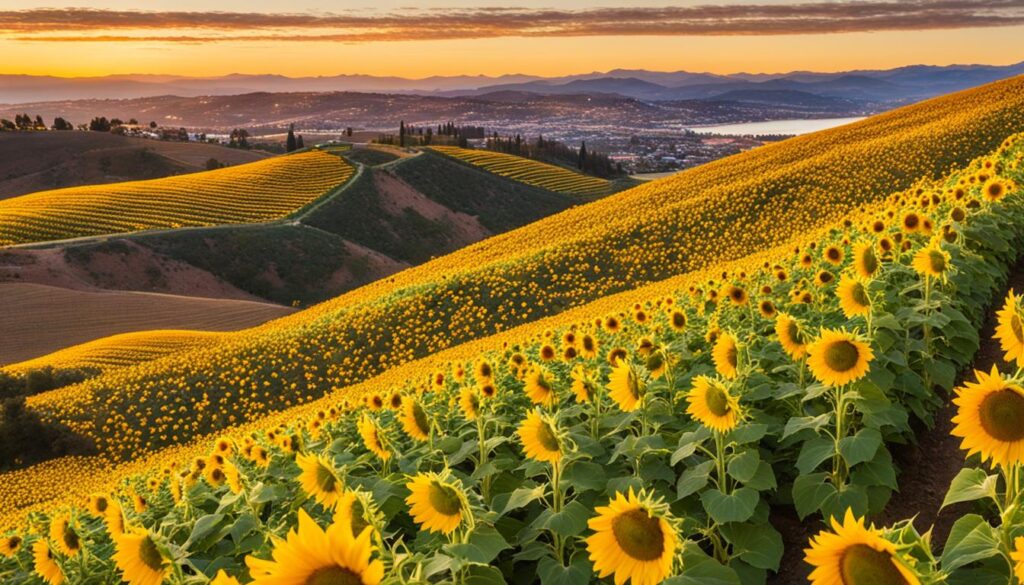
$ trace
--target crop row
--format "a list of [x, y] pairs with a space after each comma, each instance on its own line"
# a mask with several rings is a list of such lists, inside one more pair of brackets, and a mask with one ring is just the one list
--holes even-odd
[[495, 152], [447, 146], [436, 146], [432, 150], [481, 168], [489, 172], [524, 183], [557, 192], [578, 195], [599, 195], [607, 193], [609, 188], [609, 181], [575, 172], [561, 167], [517, 156]]

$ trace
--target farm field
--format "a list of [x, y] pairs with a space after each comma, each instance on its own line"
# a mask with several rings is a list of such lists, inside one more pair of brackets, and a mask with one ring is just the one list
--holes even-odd
[[233, 167], [176, 177], [110, 185], [96, 185], [40, 192], [0, 201], [0, 246], [31, 243], [146, 230], [263, 222], [281, 218], [307, 205], [348, 180], [354, 172], [354, 168], [339, 157], [322, 152], [311, 151]]
[[[5, 333], [0, 338], [0, 367], [38, 357], [82, 343], [117, 334], [158, 329], [194, 329], [210, 331], [228, 331], [248, 328], [295, 312], [290, 308], [259, 302], [223, 299], [215, 299], [123, 291], [81, 291], [35, 284], [3, 283], [0, 287], [0, 303], [5, 309], [0, 315], [0, 328]], [[41, 313], [48, 315], [46, 328], [39, 327], [38, 317]]]
[[431, 150], [481, 168], [493, 173], [531, 185], [557, 192], [575, 195], [601, 195], [611, 190], [611, 183], [607, 180], [582, 174], [562, 167], [502, 153], [445, 146], [434, 146]]
[[[1000, 558], [1013, 552], [1012, 545], [993, 538], [963, 550], [965, 534], [979, 529], [979, 515], [964, 514], [934, 558], [922, 528], [906, 523], [868, 530], [859, 519], [882, 510], [899, 481], [889, 449], [911, 438], [916, 421], [927, 422], [976, 350], [985, 306], [1001, 289], [1024, 236], [1024, 205], [1017, 185], [1024, 180], [1024, 136], [1018, 133], [950, 173], [864, 203], [841, 218], [742, 257], [620, 294], [390, 370], [384, 376], [208, 438], [112, 469], [108, 460], [76, 459], [5, 475], [3, 500], [11, 509], [27, 505], [48, 511], [34, 516], [58, 536], [70, 530], [95, 553], [82, 563], [54, 563], [69, 578], [115, 567], [107, 551], [123, 549], [123, 534], [149, 540], [160, 556], [153, 569], [161, 577], [186, 566], [189, 573], [268, 576], [276, 569], [267, 559], [289, 553], [303, 539], [376, 539], [353, 570], [390, 574], [407, 570], [436, 579], [501, 581], [530, 571], [545, 582], [585, 582], [600, 576], [655, 582], [764, 582], [783, 555], [782, 538], [770, 521], [769, 508], [791, 500], [800, 518], [840, 518], [809, 548], [808, 560], [825, 566], [828, 542], [839, 547], [841, 535], [862, 530], [881, 556], [857, 561], [872, 569], [876, 558], [923, 583], [944, 571], [965, 582], [990, 575], [1011, 578]], [[947, 502], [993, 499], [1011, 531], [1019, 495], [1010, 482], [1004, 495], [980, 488], [992, 475], [970, 462], [951, 487]], [[995, 371], [958, 390], [961, 417], [986, 415], [967, 397], [1007, 387]], [[1020, 358], [1011, 324], [1024, 310], [1011, 294], [1000, 316], [1000, 336], [1012, 362]], [[47, 502], [56, 478], [87, 474], [69, 483], [95, 491], [88, 507], [62, 507], [86, 494], [65, 493]], [[985, 445], [985, 429], [961, 420], [955, 432], [969, 445]], [[1020, 466], [1008, 453], [982, 446], [982, 460]], [[38, 397], [38, 403], [84, 391], [89, 383]], [[189, 556], [181, 562], [162, 550], [172, 543]], [[630, 523], [631, 539], [616, 535], [616, 522]], [[659, 547], [635, 547], [651, 538]]]

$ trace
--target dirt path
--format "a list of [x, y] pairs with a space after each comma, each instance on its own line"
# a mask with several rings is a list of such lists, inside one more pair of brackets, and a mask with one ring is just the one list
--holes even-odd
[[[944, 543], [955, 520], [972, 509], [969, 503], [952, 506], [938, 512], [950, 483], [964, 465], [964, 452], [960, 450], [960, 440], [950, 435], [955, 408], [950, 399], [935, 415], [935, 426], [930, 429], [921, 426], [917, 431], [918, 444], [891, 448], [899, 471], [900, 491], [894, 494], [883, 514], [873, 520], [879, 525], [886, 525], [916, 516], [915, 525], [921, 533], [933, 526], [932, 545], [940, 549]], [[808, 566], [803, 562], [803, 551], [809, 539], [822, 528], [810, 519], [802, 524], [791, 509], [773, 510], [771, 521], [783, 535], [785, 551], [779, 574], [768, 579], [769, 585], [798, 585], [807, 583]], [[981, 332], [981, 345], [971, 365], [961, 374], [958, 385], [965, 379], [971, 380], [975, 369], [987, 371], [995, 364], [1003, 364], [999, 343], [993, 338], [996, 321], [996, 311], [1001, 308], [1006, 292], [1005, 288], [994, 298], [985, 324]], [[1020, 262], [1012, 271], [1007, 288], [1024, 292], [1024, 262]]]

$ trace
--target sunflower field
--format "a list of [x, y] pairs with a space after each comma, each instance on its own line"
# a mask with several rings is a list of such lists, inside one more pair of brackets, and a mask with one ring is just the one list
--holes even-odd
[[0, 246], [145, 230], [260, 222], [281, 218], [305, 206], [346, 181], [354, 174], [354, 168], [339, 157], [318, 150], [210, 171], [152, 180], [66, 188], [29, 194], [0, 201]]
[[[386, 372], [384, 376], [239, 426], [213, 440], [198, 440], [131, 463], [135, 473], [112, 472], [105, 483], [76, 478], [66, 484], [97, 488], [32, 507], [17, 499], [41, 474], [6, 475], [0, 503], [22, 511], [3, 518], [9, 528], [0, 539], [0, 579], [28, 583], [258, 583], [586, 583], [604, 579], [617, 584], [763, 584], [780, 565], [784, 541], [772, 522], [772, 510], [790, 504], [806, 522], [829, 522], [804, 551], [814, 584], [1020, 583], [1024, 576], [1023, 426], [1024, 307], [1013, 293], [1004, 302], [997, 334], [1010, 365], [955, 389], [957, 376], [976, 352], [987, 305], [1002, 288], [1024, 240], [1024, 135], [1016, 133], [957, 171], [860, 205], [836, 221], [802, 232], [785, 242], [501, 333]], [[880, 529], [864, 520], [882, 510], [899, 483], [890, 449], [913, 440], [915, 426], [931, 423], [946, 394], [957, 392], [955, 424], [969, 463], [950, 487], [945, 504], [979, 502], [979, 512], [961, 516], [945, 543], [933, 543], [908, 520]], [[206, 406], [200, 401], [194, 411], [138, 413], [156, 418], [198, 416]]]
[[552, 191], [574, 195], [595, 196], [607, 194], [612, 186], [608, 180], [583, 174], [558, 166], [513, 155], [490, 151], [469, 149], [451, 146], [433, 146], [430, 150], [483, 169], [489, 172], [524, 183]]

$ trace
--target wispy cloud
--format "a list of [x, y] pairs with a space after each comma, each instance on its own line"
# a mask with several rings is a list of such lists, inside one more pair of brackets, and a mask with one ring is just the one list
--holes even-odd
[[785, 35], [1015, 26], [1024, 24], [1024, 4], [1019, 0], [867, 0], [856, 1], [753, 5], [734, 4], [680, 7], [603, 8], [584, 10], [535, 10], [520, 8], [451, 9], [372, 14], [221, 12], [127, 11], [81, 8], [13, 10], [0, 11], [0, 36], [28, 41], [99, 42], [125, 42], [146, 41], [201, 43], [244, 41], [308, 41], [365, 42], [502, 37], [569, 37], [609, 35], [686, 36]]

